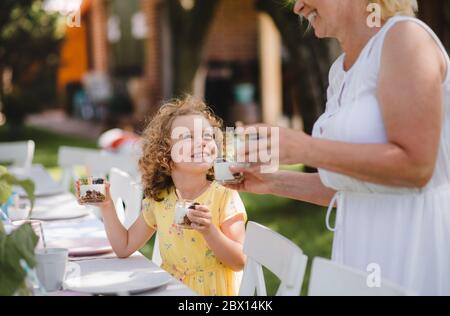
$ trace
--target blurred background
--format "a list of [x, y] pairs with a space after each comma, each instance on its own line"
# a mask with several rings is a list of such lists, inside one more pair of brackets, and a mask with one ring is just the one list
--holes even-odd
[[[263, 122], [302, 129], [310, 133], [314, 122], [324, 110], [329, 67], [341, 51], [334, 40], [317, 40], [292, 12], [292, 3], [284, 0], [1, 0], [0, 5], [0, 142], [33, 139], [36, 144], [34, 163], [43, 164], [56, 179], [61, 175], [57, 160], [58, 148], [63, 145], [92, 148], [99, 147], [98, 137], [105, 131], [114, 128], [139, 134], [148, 119], [164, 100], [190, 93], [206, 100], [229, 127], [237, 121], [248, 123]], [[243, 194], [250, 218], [279, 232], [298, 244], [308, 256], [330, 257], [332, 236], [324, 227], [325, 209], [307, 204], [274, 197]], [[419, 17], [431, 26], [450, 51], [450, 0], [419, 1]], [[272, 294], [277, 285], [276, 278], [268, 275], [268, 291]], [[286, 168], [307, 172], [314, 171], [306, 166], [291, 166]], [[142, 251], [150, 256], [152, 247], [150, 242]]]

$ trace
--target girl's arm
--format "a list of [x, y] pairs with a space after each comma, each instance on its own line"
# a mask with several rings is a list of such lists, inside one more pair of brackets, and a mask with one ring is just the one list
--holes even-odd
[[188, 215], [188, 216], [192, 222], [192, 227], [201, 233], [205, 239], [209, 247], [214, 253], [218, 260], [230, 268], [235, 271], [241, 271], [245, 264], [245, 256], [243, 252], [243, 246], [245, 235], [245, 226], [244, 219], [238, 215], [224, 222], [219, 229], [211, 223], [211, 214], [208, 208], [203, 205], [198, 205], [195, 210], [191, 210]]
[[[126, 258], [144, 246], [146, 242], [150, 239], [154, 232], [154, 230], [147, 225], [141, 212], [139, 217], [131, 227], [127, 231], [120, 221], [117, 215], [115, 207], [110, 194], [110, 184], [106, 182], [105, 187], [106, 198], [105, 202], [101, 203], [91, 204], [101, 209], [104, 225], [108, 239], [116, 255], [121, 258]], [[76, 186], [77, 193], [79, 191], [79, 184], [77, 181]]]
[[112, 201], [102, 207], [101, 207], [103, 219], [107, 235], [113, 249], [117, 256], [121, 258], [126, 258], [144, 246], [146, 242], [150, 239], [154, 232], [154, 230], [147, 225], [143, 217], [142, 212], [133, 225], [127, 230], [125, 228], [119, 220]]

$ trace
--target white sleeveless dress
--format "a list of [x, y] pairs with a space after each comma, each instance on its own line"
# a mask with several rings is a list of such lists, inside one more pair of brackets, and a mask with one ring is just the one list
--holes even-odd
[[[327, 228], [335, 230], [332, 255], [333, 260], [367, 272], [369, 264], [374, 263], [379, 265], [382, 278], [392, 281], [414, 294], [423, 295], [450, 295], [450, 74], [448, 69], [446, 78], [442, 86], [443, 94], [444, 120], [436, 169], [431, 181], [422, 189], [399, 188], [374, 184], [324, 170], [319, 170], [322, 182], [328, 187], [337, 190], [327, 215]], [[343, 65], [344, 55], [340, 56], [333, 65], [330, 71], [330, 85], [328, 89], [328, 99], [325, 113], [316, 122], [313, 132], [314, 137], [354, 143], [387, 143], [387, 137], [377, 96], [377, 88], [383, 44], [387, 32], [399, 21], [412, 21], [423, 27], [436, 41], [445, 54], [447, 61], [447, 68], [450, 68], [448, 55], [438, 38], [429, 27], [416, 18], [396, 16], [388, 20], [380, 30], [368, 43], [351, 69], [345, 73]], [[337, 208], [335, 228], [331, 228], [328, 222], [331, 209], [336, 202]]]

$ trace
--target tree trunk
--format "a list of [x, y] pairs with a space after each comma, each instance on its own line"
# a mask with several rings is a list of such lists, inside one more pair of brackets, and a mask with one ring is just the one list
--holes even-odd
[[165, 0], [169, 14], [169, 24], [171, 29], [172, 45], [171, 49], [173, 53], [172, 59], [173, 85], [173, 93], [176, 97], [186, 93], [192, 92], [192, 85], [196, 72], [200, 65], [202, 60], [204, 43], [207, 36], [210, 24], [220, 0], [196, 0], [194, 5], [190, 10], [184, 9], [179, 0]]

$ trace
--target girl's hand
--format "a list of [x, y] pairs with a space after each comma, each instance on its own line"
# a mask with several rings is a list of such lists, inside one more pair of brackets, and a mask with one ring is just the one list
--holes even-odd
[[195, 230], [203, 234], [207, 234], [211, 232], [214, 226], [213, 224], [212, 226], [212, 216], [210, 211], [208, 207], [204, 205], [197, 205], [196, 204], [195, 209], [191, 209], [188, 213], [188, 217], [191, 221], [191, 227]]
[[105, 201], [97, 203], [87, 203], [83, 202], [79, 199], [80, 195], [80, 184], [78, 180], [75, 183], [75, 187], [77, 200], [80, 205], [82, 205], [93, 206], [101, 208], [106, 208], [112, 205], [113, 205], [113, 203], [110, 192], [110, 183], [106, 181], [105, 184]]

